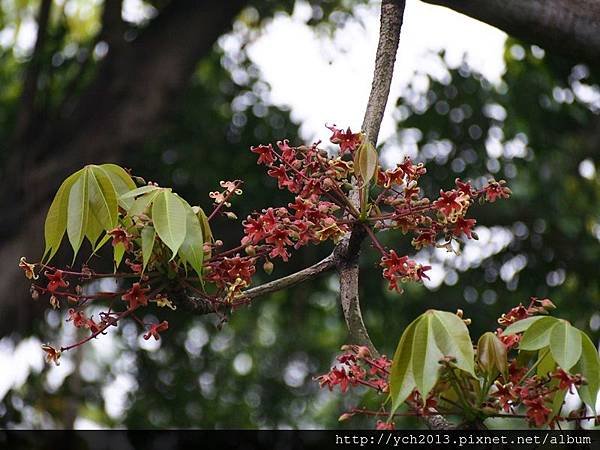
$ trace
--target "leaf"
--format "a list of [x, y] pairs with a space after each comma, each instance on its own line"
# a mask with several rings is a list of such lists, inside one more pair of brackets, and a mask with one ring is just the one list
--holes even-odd
[[535, 322], [529, 327], [527, 329], [523, 335], [519, 344], [519, 350], [528, 351], [538, 350], [549, 345], [550, 330], [558, 323], [558, 319], [546, 316]]
[[436, 343], [443, 355], [456, 358], [456, 366], [462, 370], [474, 376], [474, 355], [473, 346], [468, 329], [464, 322], [455, 314], [449, 312], [443, 311], [432, 310], [432, 325]]
[[104, 229], [100, 224], [93, 214], [88, 214], [88, 221], [85, 234], [93, 249], [94, 249], [98, 240]]
[[518, 321], [510, 325], [504, 330], [503, 334], [506, 335], [520, 333], [526, 330], [534, 323], [541, 319], [549, 317], [547, 316], [532, 316], [534, 317], [529, 317]]
[[[118, 165], [109, 163], [98, 166], [100, 169], [104, 170], [111, 180], [115, 189], [116, 193], [120, 196], [132, 190], [136, 189], [136, 184], [125, 170]], [[128, 211], [133, 199], [126, 199], [124, 200], [118, 199], [118, 204]]]
[[126, 200], [127, 199], [136, 197], [147, 193], [161, 189], [161, 188], [156, 186], [150, 185], [146, 185], [127, 192], [123, 194], [118, 197], [122, 200]]
[[89, 202], [90, 210], [97, 221], [104, 230], [109, 231], [117, 225], [118, 215], [118, 209], [117, 194], [113, 185], [108, 175], [98, 167], [90, 166], [86, 167], [89, 173], [88, 177], [89, 187]]
[[496, 375], [498, 372], [505, 373], [507, 369], [507, 351], [505, 346], [496, 335], [495, 333], [489, 332], [485, 332], [480, 338], [477, 345], [477, 356], [480, 366], [487, 374]]
[[582, 336], [580, 331], [571, 325], [566, 321], [560, 319], [550, 332], [549, 340], [550, 350], [555, 361], [563, 370], [568, 371], [575, 365], [580, 358], [582, 353]]
[[95, 253], [103, 246], [113, 237], [107, 233], [96, 245], [93, 250], [93, 253]]
[[582, 348], [581, 357], [572, 371], [574, 373], [580, 373], [588, 383], [578, 388], [581, 399], [589, 406], [594, 409], [597, 401], [598, 393], [600, 389], [600, 358], [598, 351], [589, 337], [585, 332], [579, 330], [582, 340]]
[[423, 315], [421, 320], [417, 323], [414, 335], [412, 346], [411, 364], [414, 380], [422, 398], [425, 399], [438, 380], [441, 367], [439, 362], [444, 356], [436, 342], [432, 327], [433, 315], [433, 311], [430, 310]]
[[70, 191], [73, 185], [81, 175], [82, 171], [80, 170], [68, 177], [60, 186], [53, 200], [46, 217], [44, 235], [45, 233], [45, 248], [42, 260], [48, 256], [47, 263], [55, 255], [59, 248], [67, 226], [68, 208], [68, 204]]
[[157, 233], [162, 242], [173, 252], [171, 260], [175, 257], [185, 238], [186, 234], [186, 210], [177, 196], [168, 190], [163, 190], [155, 199], [152, 206], [152, 219]]
[[378, 155], [372, 143], [366, 139], [359, 147], [356, 152], [354, 160], [354, 168], [355, 174], [359, 175], [362, 180], [364, 185], [367, 185], [376, 173], [378, 161]]
[[138, 216], [145, 213], [156, 197], [160, 194], [161, 190], [155, 190], [139, 197], [135, 199], [128, 210], [128, 214], [131, 216]]
[[119, 241], [113, 248], [113, 258], [115, 265], [115, 271], [117, 270], [120, 265], [121, 262], [125, 252], [125, 247], [123, 243]]
[[[555, 371], [556, 363], [552, 356], [551, 352], [548, 350], [544, 350], [543, 352], [539, 352], [540, 354], [544, 353], [544, 355], [537, 355], [539, 361], [537, 364], [536, 372], [538, 376], [543, 377], [550, 373]], [[542, 356], [541, 360], [540, 356]]]
[[142, 271], [144, 271], [148, 263], [151, 256], [154, 245], [155, 237], [156, 232], [153, 226], [147, 225], [142, 229], [141, 234], [141, 244], [143, 260], [143, 266]]
[[[203, 242], [213, 243], [213, 237], [208, 218], [202, 208], [194, 207], [195, 211], [197, 208], [196, 215], [199, 220], [201, 226], [203, 238]], [[209, 258], [211, 257], [211, 251], [209, 246], [209, 250], [205, 253], [204, 257]]]
[[390, 390], [392, 401], [392, 415], [397, 409], [407, 398], [416, 387], [416, 384], [413, 376], [411, 363], [412, 357], [412, 348], [416, 324], [422, 319], [419, 317], [406, 328], [401, 337], [392, 361], [390, 380]]
[[204, 244], [202, 229], [199, 219], [185, 200], [180, 199], [186, 211], [186, 233], [184, 241], [179, 252], [182, 258], [185, 262], [190, 264], [197, 274], [202, 280], [202, 269], [204, 254], [203, 246]]
[[67, 226], [67, 234], [74, 252], [74, 261], [85, 235], [85, 231], [87, 227], [89, 210], [88, 199], [88, 183], [89, 171], [83, 170], [81, 175], [73, 185], [69, 194], [68, 203]]

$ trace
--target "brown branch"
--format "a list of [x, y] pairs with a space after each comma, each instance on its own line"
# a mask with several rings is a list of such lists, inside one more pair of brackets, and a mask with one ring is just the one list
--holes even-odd
[[[379, 40], [376, 55], [372, 86], [363, 122], [362, 129], [366, 137], [372, 144], [376, 145], [380, 127], [389, 95], [393, 72], [403, 19], [405, 0], [383, 0], [381, 8]], [[338, 254], [338, 270], [340, 277], [340, 300], [352, 344], [366, 345], [374, 355], [378, 353], [370, 338], [361, 314], [359, 295], [359, 271], [358, 260], [360, 249], [360, 245], [365, 235], [363, 227], [354, 227], [351, 233], [346, 236], [336, 250]], [[352, 200], [357, 207], [359, 200], [358, 190], [354, 189], [351, 195]]]
[[555, 51], [570, 59], [574, 57], [596, 65], [600, 57], [600, 3], [596, 0], [429, 0], [422, 0], [428, 3], [444, 6], [471, 17], [499, 28], [511, 35], [542, 47], [550, 51]]

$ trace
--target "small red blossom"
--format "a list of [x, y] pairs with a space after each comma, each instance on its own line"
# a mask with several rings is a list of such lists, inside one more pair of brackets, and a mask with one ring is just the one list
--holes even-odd
[[54, 363], [58, 366], [60, 365], [60, 361], [59, 360], [61, 356], [61, 351], [57, 349], [56, 349], [48, 344], [44, 344], [43, 346], [42, 344], [42, 349], [45, 353], [45, 359], [47, 363]]
[[149, 331], [142, 337], [146, 340], [151, 339], [149, 338], [154, 336], [155, 340], [159, 340], [161, 338], [160, 337], [159, 333], [167, 330], [169, 326], [167, 321], [163, 321], [160, 323], [151, 325]]
[[72, 321], [74, 326], [77, 328], [87, 327], [88, 325], [88, 321], [85, 315], [80, 311], [76, 310], [72, 308], [68, 310], [68, 316], [67, 321]]
[[484, 189], [485, 195], [486, 200], [491, 203], [495, 202], [498, 199], [502, 199], [509, 198], [512, 192], [509, 188], [505, 186], [506, 182], [503, 180], [499, 181], [491, 180], [488, 184]]
[[112, 236], [112, 245], [115, 246], [121, 243], [124, 247], [127, 252], [131, 251], [132, 245], [131, 238], [132, 240], [132, 235], [128, 233], [125, 229], [118, 227], [108, 232], [108, 234]]
[[259, 155], [258, 161], [257, 159], [257, 164], [261, 164], [270, 165], [274, 163], [275, 159], [273, 151], [272, 145], [269, 144], [268, 146], [260, 145], [256, 147], [252, 146], [250, 150], [255, 153]]
[[19, 266], [25, 273], [26, 277], [29, 279], [38, 279], [38, 275], [36, 275], [34, 270], [35, 268], [35, 264], [33, 264], [27, 263], [25, 256], [20, 258]]
[[69, 282], [63, 279], [63, 273], [61, 270], [57, 270], [53, 273], [46, 272], [44, 274], [49, 281], [46, 288], [49, 292], [53, 294], [60, 288], [65, 287], [65, 288], [69, 286]]
[[361, 133], [352, 133], [349, 127], [346, 131], [336, 128], [334, 124], [333, 126], [327, 126], [333, 133], [329, 141], [340, 146], [340, 152], [342, 155], [347, 152], [351, 153], [355, 151], [355, 150], [362, 141], [362, 137]]
[[523, 400], [523, 404], [527, 407], [526, 414], [530, 424], [540, 427], [547, 423], [552, 410], [545, 406], [543, 397], [540, 396], [533, 399], [529, 399]]
[[581, 386], [582, 380], [580, 375], [570, 375], [562, 369], [560, 367], [557, 371], [551, 374], [552, 378], [559, 380], [559, 389], [568, 389], [571, 394], [574, 394], [573, 387]]
[[456, 221], [452, 230], [453, 235], [458, 237], [464, 233], [469, 239], [473, 238], [473, 230], [472, 230], [476, 223], [476, 219], [466, 219], [462, 217], [458, 217]]
[[469, 201], [469, 197], [462, 192], [456, 190], [446, 191], [440, 190], [440, 195], [439, 199], [433, 202], [433, 207], [440, 211], [444, 216], [447, 219], [451, 222], [455, 221], [468, 205]]
[[122, 297], [123, 300], [129, 303], [129, 309], [136, 309], [139, 305], [147, 306], [148, 300], [146, 294], [150, 289], [149, 287], [143, 288], [141, 287], [140, 283], [134, 283], [132, 286]]
[[395, 425], [394, 422], [386, 422], [379, 420], [377, 420], [376, 425], [376, 430], [393, 430], [395, 429]]

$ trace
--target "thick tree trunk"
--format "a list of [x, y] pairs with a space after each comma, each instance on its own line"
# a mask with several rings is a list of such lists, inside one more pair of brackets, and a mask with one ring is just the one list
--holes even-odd
[[444, 6], [501, 29], [511, 35], [555, 52], [596, 65], [600, 59], [600, 0], [422, 0], [428, 3]]
[[0, 276], [0, 290], [2, 298], [0, 302], [0, 334], [26, 328], [31, 317], [31, 308], [17, 307], [27, 289], [26, 281], [16, 266], [20, 257], [25, 255], [32, 259], [41, 256], [43, 237], [43, 220], [50, 200], [60, 183], [68, 174], [89, 163], [122, 161], [127, 151], [135, 151], [135, 147], [155, 133], [182, 93], [200, 58], [210, 52], [218, 37], [225, 32], [246, 2], [242, 0], [218, 1], [176, 0], [166, 7], [159, 15], [135, 40], [116, 42], [114, 36], [109, 40], [113, 44], [98, 70], [97, 77], [73, 105], [67, 105], [68, 112], [52, 123], [42, 124], [40, 133], [32, 133], [17, 141], [10, 150], [10, 159], [1, 181], [0, 196], [0, 260], [5, 264]]

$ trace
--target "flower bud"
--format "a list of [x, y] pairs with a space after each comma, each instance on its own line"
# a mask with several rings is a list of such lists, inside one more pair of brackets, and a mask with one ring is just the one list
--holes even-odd
[[482, 335], [478, 342], [477, 349], [477, 359], [481, 368], [488, 374], [494, 373], [497, 371], [504, 373], [507, 368], [507, 351], [505, 346], [495, 334], [491, 332], [487, 332]]
[[354, 414], [352, 413], [343, 413], [338, 419], [339, 422], [342, 422], [348, 420], [354, 416]]
[[249, 256], [255, 256], [256, 254], [256, 247], [252, 245], [247, 245], [249, 246], [245, 247], [245, 253]]
[[270, 275], [272, 272], [274, 268], [274, 266], [272, 262], [270, 261], [266, 261], [263, 265], [263, 269], [265, 272], [266, 273]]
[[226, 211], [228, 212], [225, 212], [226, 217], [231, 220], [237, 220], [237, 215], [234, 213], [230, 211]]
[[539, 301], [541, 306], [547, 311], [556, 309], [556, 307], [550, 299], [549, 299], [546, 298]]

